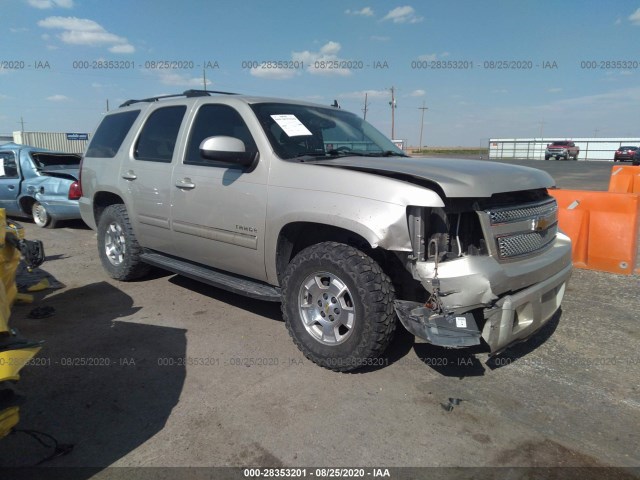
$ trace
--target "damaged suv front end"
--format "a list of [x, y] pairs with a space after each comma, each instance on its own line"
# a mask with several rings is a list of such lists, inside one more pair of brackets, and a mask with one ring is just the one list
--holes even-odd
[[405, 328], [415, 335], [437, 345], [449, 347], [462, 347], [478, 345], [484, 340], [494, 355], [512, 344], [527, 339], [549, 321], [560, 306], [572, 268], [570, 238], [558, 231], [557, 202], [542, 189], [495, 194], [488, 198], [448, 199], [442, 209], [410, 207], [408, 217], [413, 248], [411, 267], [413, 275], [431, 295], [426, 302], [396, 300], [396, 311]]
[[474, 346], [485, 342], [492, 354], [497, 354], [512, 344], [527, 339], [551, 319], [560, 306], [572, 269], [571, 240], [558, 229], [558, 205], [546, 190], [555, 186], [553, 178], [541, 170], [492, 162], [452, 159], [393, 157], [389, 158], [344, 157], [322, 163], [400, 181], [407, 185], [435, 193], [441, 202], [406, 204], [407, 250], [393, 248], [412, 278], [423, 287], [394, 301], [396, 313], [407, 330], [432, 344], [454, 348]]

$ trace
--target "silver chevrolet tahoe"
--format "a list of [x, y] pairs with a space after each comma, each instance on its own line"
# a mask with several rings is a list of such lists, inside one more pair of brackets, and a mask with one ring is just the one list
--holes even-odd
[[546, 191], [555, 184], [548, 174], [535, 169], [471, 160], [410, 158], [362, 118], [340, 109], [296, 101], [192, 90], [180, 94], [129, 101], [103, 117], [84, 155], [81, 170], [81, 216], [96, 231], [101, 262], [110, 276], [124, 281], [143, 277], [152, 265], [249, 297], [282, 303], [283, 318], [292, 339], [308, 359], [335, 371], [353, 370], [381, 356], [392, 339], [398, 318], [409, 332], [433, 344], [453, 348], [483, 345], [492, 355], [530, 336], [546, 323], [559, 308], [572, 269], [570, 240], [558, 230], [556, 202]]

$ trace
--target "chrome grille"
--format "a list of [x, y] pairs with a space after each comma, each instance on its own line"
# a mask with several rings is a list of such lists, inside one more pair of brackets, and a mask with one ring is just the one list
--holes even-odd
[[542, 201], [515, 205], [508, 207], [497, 207], [478, 212], [483, 230], [490, 253], [499, 260], [506, 261], [536, 254], [552, 245], [558, 231], [558, 208], [555, 199], [549, 197]]
[[557, 204], [554, 198], [544, 204], [540, 204], [513, 208], [505, 208], [492, 210], [487, 212], [491, 221], [491, 225], [514, 222], [526, 219], [535, 218], [541, 216], [546, 216], [556, 212], [557, 215]]
[[497, 238], [498, 254], [500, 258], [504, 259], [527, 255], [543, 249], [553, 241], [557, 232], [557, 223], [543, 231], [535, 231], [500, 237]]

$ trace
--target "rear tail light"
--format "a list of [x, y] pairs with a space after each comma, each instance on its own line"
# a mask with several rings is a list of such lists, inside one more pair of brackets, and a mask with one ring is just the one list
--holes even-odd
[[79, 172], [78, 179], [78, 187], [80, 196], [82, 196], [82, 169], [84, 158], [84, 156], [82, 156], [80, 160], [79, 166], [78, 168]]
[[70, 186], [69, 188], [68, 197], [69, 200], [78, 200], [82, 195], [82, 191], [80, 185], [78, 181], [74, 181]]

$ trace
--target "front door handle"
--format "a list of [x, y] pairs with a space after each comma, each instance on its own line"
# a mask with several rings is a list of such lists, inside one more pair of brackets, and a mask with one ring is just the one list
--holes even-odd
[[137, 177], [131, 169], [124, 174], [122, 176], [123, 179], [128, 180], [133, 180], [137, 179]]
[[181, 189], [190, 190], [195, 188], [196, 187], [195, 183], [192, 182], [190, 178], [183, 178], [183, 179], [177, 182], [176, 182], [175, 186]]

